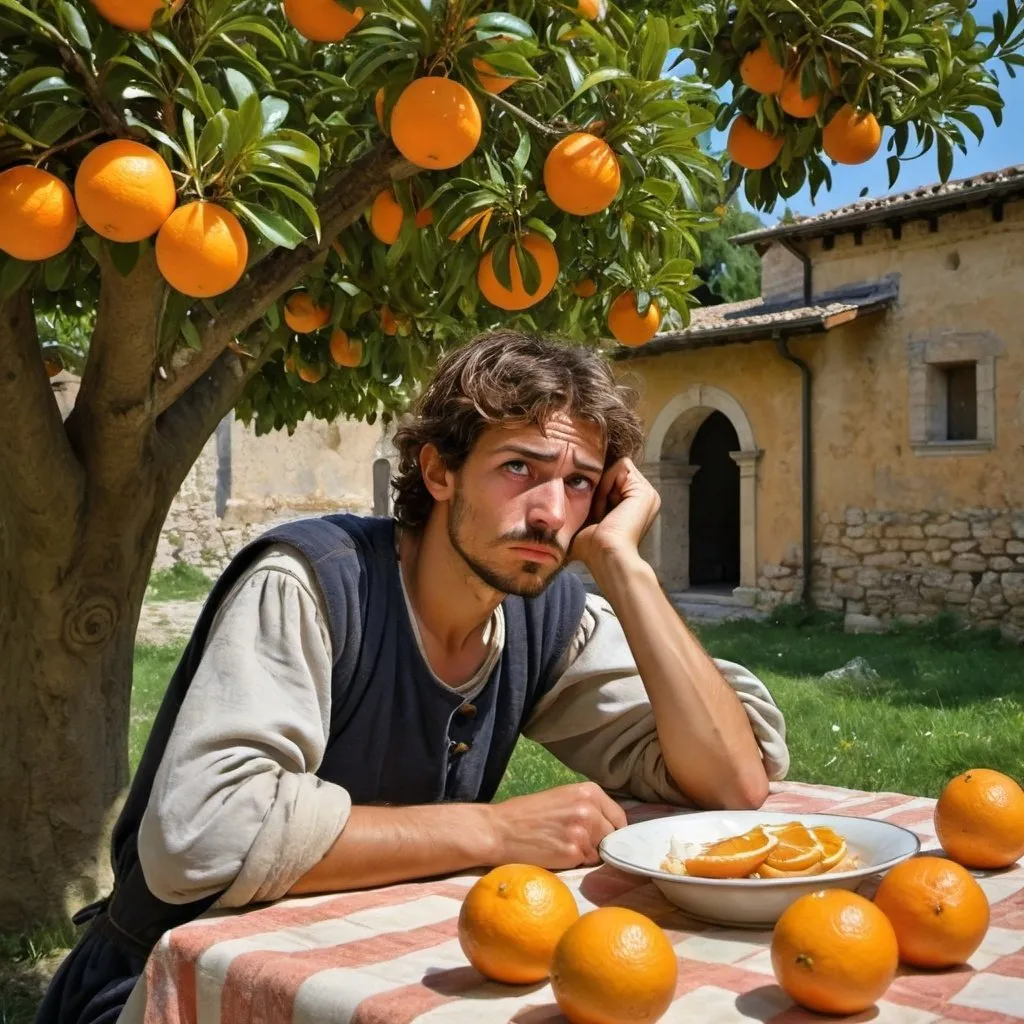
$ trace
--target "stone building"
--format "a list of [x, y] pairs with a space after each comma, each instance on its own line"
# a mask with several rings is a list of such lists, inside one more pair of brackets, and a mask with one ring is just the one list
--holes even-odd
[[[299, 423], [292, 436], [283, 430], [260, 436], [230, 414], [219, 424], [183, 483], [164, 522], [153, 570], [165, 569], [178, 562], [199, 566], [215, 576], [243, 545], [273, 525], [305, 515], [344, 511], [368, 514], [374, 510], [374, 466], [392, 453], [383, 427], [342, 419], [329, 423], [308, 417]], [[53, 378], [52, 385], [63, 417], [73, 408], [80, 380], [64, 371]]]
[[1007, 635], [1024, 639], [1024, 165], [1020, 167], [859, 203], [738, 237], [735, 241], [756, 246], [763, 262], [762, 296], [756, 300], [700, 309], [686, 330], [663, 334], [641, 349], [617, 350], [616, 368], [640, 388], [647, 435], [645, 469], [662, 494], [662, 511], [647, 547], [666, 589], [692, 599], [762, 608], [807, 597], [820, 607], [843, 613], [849, 629], [880, 629], [894, 619], [916, 623], [950, 610], [980, 627], [1000, 627]]

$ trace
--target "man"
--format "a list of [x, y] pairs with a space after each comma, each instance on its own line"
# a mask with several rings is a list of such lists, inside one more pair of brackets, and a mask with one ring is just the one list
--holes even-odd
[[[394, 519], [329, 516], [276, 527], [236, 556], [214, 588], [170, 685], [114, 835], [115, 892], [79, 916], [91, 926], [60, 971], [40, 1012], [40, 1024], [115, 1021], [160, 934], [214, 906], [239, 907], [296, 894], [346, 890], [524, 860], [557, 870], [596, 862], [599, 842], [626, 818], [607, 790], [643, 799], [722, 808], [758, 807], [789, 765], [782, 716], [763, 685], [744, 668], [709, 658], [670, 604], [638, 547], [659, 511], [659, 497], [633, 464], [643, 441], [632, 392], [618, 384], [600, 355], [499, 330], [446, 357], [396, 441], [400, 455]], [[531, 737], [592, 782], [491, 803], [520, 734]], [[567, 561], [584, 562], [604, 596], [588, 595]]]

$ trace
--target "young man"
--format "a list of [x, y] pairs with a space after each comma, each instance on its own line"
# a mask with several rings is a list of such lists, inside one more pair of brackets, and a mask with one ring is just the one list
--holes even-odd
[[[332, 515], [275, 528], [237, 555], [216, 584], [172, 681], [114, 834], [115, 892], [80, 915], [91, 926], [55, 979], [39, 1017], [40, 1024], [115, 1021], [160, 934], [214, 906], [237, 907], [287, 896], [373, 886], [516, 861], [563, 869], [597, 862], [599, 841], [626, 820], [609, 791], [643, 799], [721, 808], [758, 807], [789, 765], [782, 716], [763, 685], [741, 666], [710, 659], [671, 606], [638, 546], [660, 510], [658, 495], [634, 466], [643, 439], [631, 392], [617, 383], [603, 358], [593, 353], [500, 330], [446, 357], [396, 441], [400, 453], [394, 520]], [[592, 782], [492, 803], [519, 735], [530, 736]], [[586, 564], [603, 596], [588, 595], [576, 575], [561, 571], [569, 559]]]

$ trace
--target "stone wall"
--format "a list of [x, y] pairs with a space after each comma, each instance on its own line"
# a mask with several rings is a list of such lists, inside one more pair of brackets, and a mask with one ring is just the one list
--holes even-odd
[[[952, 612], [977, 628], [998, 628], [1010, 639], [1024, 640], [1024, 509], [969, 508], [947, 513], [910, 513], [847, 508], [842, 518], [820, 515], [812, 578], [812, 596], [817, 607], [844, 613], [848, 630], [882, 630], [892, 622], [921, 623], [944, 612]], [[798, 599], [802, 583], [799, 551], [793, 546], [780, 564], [761, 566], [759, 604], [763, 609]]]

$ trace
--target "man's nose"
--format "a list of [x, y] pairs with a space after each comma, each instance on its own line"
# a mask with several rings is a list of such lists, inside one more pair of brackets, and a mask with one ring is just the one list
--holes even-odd
[[531, 489], [531, 500], [528, 512], [528, 522], [531, 527], [538, 527], [550, 531], [558, 531], [565, 524], [565, 492], [562, 480], [557, 478], [542, 483]]

